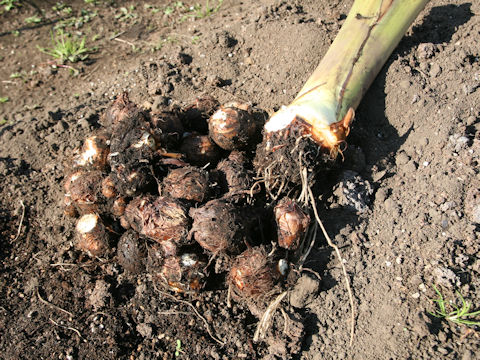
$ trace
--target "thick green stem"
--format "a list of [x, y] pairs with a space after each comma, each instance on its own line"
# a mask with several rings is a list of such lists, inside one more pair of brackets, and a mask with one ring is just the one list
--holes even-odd
[[[290, 106], [315, 106], [323, 118], [324, 124], [331, 124], [342, 120], [350, 108], [355, 109], [378, 73], [411, 24], [429, 0], [356, 0], [335, 40], [318, 66]], [[318, 119], [306, 120], [310, 123], [323, 120]]]

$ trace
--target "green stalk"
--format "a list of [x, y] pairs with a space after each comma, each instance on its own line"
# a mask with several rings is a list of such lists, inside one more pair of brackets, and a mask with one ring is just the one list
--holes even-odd
[[[271, 120], [265, 126], [266, 132], [280, 130], [296, 118], [303, 119], [306, 123], [311, 125], [313, 138], [322, 145], [332, 148], [342, 141], [348, 133], [348, 127], [356, 108], [370, 85], [409, 27], [429, 0], [356, 0], [353, 5], [339, 33], [315, 71], [307, 81], [293, 102], [272, 116]], [[333, 131], [333, 138], [328, 130]]]

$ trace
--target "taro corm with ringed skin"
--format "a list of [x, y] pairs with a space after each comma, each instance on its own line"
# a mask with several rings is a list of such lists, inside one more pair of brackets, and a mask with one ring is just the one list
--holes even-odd
[[309, 229], [311, 216], [316, 215], [312, 191], [318, 171], [326, 167], [341, 153], [352, 123], [356, 107], [381, 68], [412, 22], [428, 0], [356, 0], [335, 40], [314, 72], [292, 102], [272, 115], [263, 126], [263, 141], [257, 145], [256, 137], [260, 129], [249, 105], [238, 102], [221, 104], [209, 95], [201, 96], [184, 109], [166, 107], [150, 113], [130, 101], [127, 93], [121, 94], [99, 119], [102, 128], [87, 138], [80, 149], [73, 154], [72, 164], [64, 183], [65, 214], [78, 218], [76, 229], [76, 247], [94, 257], [113, 257], [111, 245], [117, 248], [116, 259], [128, 273], [147, 271], [173, 292], [199, 291], [208, 285], [210, 270], [220, 268], [225, 279], [224, 288], [231, 287], [238, 299], [258, 298], [276, 292], [282, 285], [282, 281], [296, 265], [287, 262], [289, 251], [303, 251], [301, 244]]

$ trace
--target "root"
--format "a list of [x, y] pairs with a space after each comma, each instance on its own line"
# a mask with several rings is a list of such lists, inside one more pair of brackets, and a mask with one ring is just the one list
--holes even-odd
[[22, 225], [24, 220], [25, 212], [25, 206], [22, 200], [20, 200], [20, 204], [22, 208], [22, 213], [20, 221], [18, 228], [17, 233], [13, 241], [14, 242], [19, 238], [21, 231]]
[[[301, 254], [298, 261], [297, 262], [298, 268], [301, 272], [303, 270], [303, 266], [315, 243], [315, 241], [317, 234], [318, 229], [318, 225], [316, 222], [313, 230], [309, 230], [305, 236], [304, 240], [300, 248], [302, 249], [300, 253], [302, 253]], [[308, 247], [305, 246], [308, 244]]]
[[43, 299], [39, 293], [38, 287], [36, 290], [37, 296], [40, 302], [66, 314], [70, 316], [70, 318], [74, 318], [74, 315], [70, 312], [59, 307]]
[[354, 337], [355, 329], [355, 307], [353, 298], [353, 294], [351, 288], [350, 283], [343, 260], [343, 258], [339, 249], [332, 241], [327, 232], [318, 214], [316, 206], [315, 199], [312, 192], [310, 188], [308, 188], [308, 192], [313, 209], [315, 217], [327, 241], [328, 245], [334, 249], [342, 268], [343, 273], [346, 284], [346, 287], [348, 292], [351, 309], [351, 321], [350, 342], [350, 346], [352, 346]]
[[79, 330], [76, 329], [72, 327], [63, 325], [58, 323], [59, 322], [54, 321], [53, 319], [49, 318], [50, 322], [56, 326], [61, 328], [70, 330], [76, 333], [81, 339], [85, 341], [85, 340], [79, 331]]
[[257, 326], [254, 336], [253, 341], [257, 343], [259, 339], [265, 338], [267, 332], [271, 325], [271, 321], [283, 298], [287, 295], [287, 290], [279, 295], [270, 303]]
[[182, 300], [175, 297], [174, 296], [160, 290], [154, 285], [154, 289], [159, 293], [175, 301], [186, 305], [190, 307], [196, 315], [198, 318], [202, 320], [208, 333], [211, 338], [219, 344], [223, 346], [225, 345], [225, 342], [219, 339], [215, 336], [213, 334], [210, 328], [210, 326], [208, 322], [198, 311], [194, 305], [187, 301]]

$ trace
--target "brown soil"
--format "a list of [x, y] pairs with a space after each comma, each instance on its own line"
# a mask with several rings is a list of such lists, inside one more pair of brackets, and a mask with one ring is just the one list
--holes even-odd
[[[388, 61], [361, 104], [350, 135], [344, 162], [324, 177], [320, 215], [329, 233], [342, 251], [353, 290], [357, 313], [353, 346], [349, 346], [351, 321], [348, 297], [338, 260], [321, 235], [306, 262], [306, 270], [282, 304], [287, 325], [280, 311], [273, 328], [279, 335], [255, 344], [252, 340], [258, 320], [243, 303], [235, 301], [227, 308], [227, 290], [223, 287], [184, 297], [159, 291], [146, 274], [128, 275], [114, 262], [88, 258], [73, 247], [74, 224], [63, 216], [61, 184], [74, 150], [98, 125], [97, 119], [116, 96], [126, 89], [133, 101], [155, 110], [168, 103], [189, 104], [195, 96], [208, 92], [222, 103], [234, 100], [249, 100], [256, 108], [269, 111], [291, 101], [336, 36], [352, 0], [327, 1], [225, 0], [217, 13], [195, 19], [186, 8], [165, 16], [167, 1], [141, 2], [99, 1], [94, 5], [72, 0], [72, 13], [51, 10], [56, 1], [22, 1], [23, 7], [0, 13], [0, 96], [10, 98], [0, 105], [0, 301], [0, 359], [174, 359], [416, 359], [425, 358], [480, 359], [478, 326], [469, 328], [430, 316], [436, 283], [447, 299], [455, 299], [457, 289], [477, 310], [480, 306], [480, 168], [480, 3], [474, 2], [435, 0], [428, 5]], [[50, 47], [50, 30], [64, 19], [79, 15], [84, 8], [82, 23], [67, 26], [65, 31], [87, 35], [87, 45], [99, 47], [85, 62], [71, 64], [79, 73], [74, 77], [69, 68], [55, 67], [51, 58], [36, 47]], [[40, 23], [25, 24], [25, 18], [39, 17]]]

